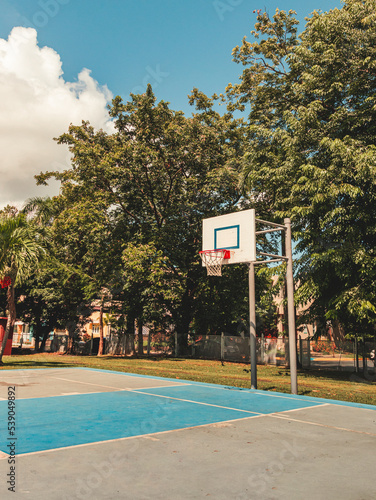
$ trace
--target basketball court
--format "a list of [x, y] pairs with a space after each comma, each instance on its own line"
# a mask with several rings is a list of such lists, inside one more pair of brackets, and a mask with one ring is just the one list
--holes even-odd
[[[374, 474], [376, 451], [376, 406], [340, 402], [287, 394], [244, 389], [187, 381], [81, 368], [59, 368], [31, 370], [1, 370], [0, 375], [0, 442], [1, 498], [60, 499], [183, 499], [204, 498], [227, 499], [317, 499], [330, 498], [353, 499], [373, 499], [375, 495]], [[8, 387], [16, 387], [16, 428], [13, 436], [8, 435]], [[16, 461], [15, 472], [16, 494], [7, 490], [10, 471], [9, 454], [10, 446], [15, 446]]]

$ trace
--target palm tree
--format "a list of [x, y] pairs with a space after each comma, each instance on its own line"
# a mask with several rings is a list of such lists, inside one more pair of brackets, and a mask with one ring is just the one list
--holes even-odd
[[33, 272], [37, 268], [38, 264], [46, 252], [45, 237], [42, 229], [26, 219], [26, 215], [22, 213], [16, 215], [4, 213], [0, 215], [0, 279], [8, 277], [10, 282], [7, 288], [7, 323], [4, 336], [0, 350], [0, 365], [3, 365], [2, 359], [7, 340], [16, 320], [15, 287]]

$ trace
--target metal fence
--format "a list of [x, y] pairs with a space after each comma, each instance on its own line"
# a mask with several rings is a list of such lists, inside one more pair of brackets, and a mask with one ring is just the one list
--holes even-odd
[[111, 355], [121, 355], [123, 356], [135, 350], [135, 346], [134, 335], [111, 334], [106, 343], [105, 353]]
[[[137, 342], [139, 337], [135, 334], [113, 333], [107, 338], [105, 353], [111, 355], [124, 355], [122, 356], [133, 354], [138, 348]], [[155, 333], [148, 332], [148, 334], [143, 336], [143, 352], [148, 355], [163, 354], [171, 354], [173, 349], [171, 341], [171, 334]]]
[[[299, 364], [303, 369], [338, 370], [343, 371], [375, 373], [375, 362], [370, 355], [372, 350], [376, 350], [376, 341], [348, 341], [334, 342], [326, 340], [312, 341], [305, 339], [297, 338], [297, 352]], [[250, 363], [250, 348], [249, 337], [220, 335], [188, 336], [188, 351], [178, 352], [178, 335], [164, 334], [157, 333], [144, 337], [144, 354], [153, 355], [157, 354], [191, 356], [195, 358], [199, 358], [246, 363]], [[257, 338], [257, 363], [285, 366], [289, 364], [289, 343], [287, 338], [262, 338]], [[120, 333], [113, 333], [105, 339], [104, 352], [109, 355], [125, 356], [134, 354], [137, 349], [137, 335]], [[68, 335], [55, 335], [46, 342], [45, 352], [66, 352], [68, 341]], [[97, 347], [89, 342], [78, 344], [74, 350], [77, 354], [97, 354]]]
[[55, 335], [51, 338], [47, 339], [45, 346], [45, 352], [56, 352], [65, 353], [67, 349], [68, 341], [68, 335]]
[[[314, 341], [297, 338], [297, 353], [299, 364], [302, 368], [307, 369], [345, 370], [357, 372], [366, 370], [375, 372], [375, 362], [371, 358], [371, 353], [376, 347], [376, 342], [347, 341], [335, 342], [325, 340]], [[189, 343], [192, 357], [228, 361], [250, 363], [250, 350], [249, 337], [223, 335], [207, 335], [191, 337]], [[262, 338], [257, 338], [257, 363], [262, 364], [271, 364], [284, 366], [289, 364], [289, 343], [287, 338]]]
[[365, 371], [375, 371], [375, 364], [371, 357], [372, 350], [376, 349], [376, 342], [368, 341], [364, 342], [359, 340], [348, 340], [334, 342], [325, 340], [318, 341], [311, 344], [311, 367], [315, 369], [325, 369], [356, 372]]
[[[192, 357], [197, 358], [215, 359], [226, 361], [250, 363], [250, 344], [249, 337], [233, 336], [223, 335], [209, 335], [193, 337], [190, 340], [191, 351]], [[289, 361], [288, 350], [289, 348], [287, 339], [279, 338], [262, 338], [257, 338], [257, 363], [264, 364], [286, 365]], [[308, 368], [311, 362], [310, 351], [310, 341], [300, 339], [298, 343], [298, 357], [300, 362], [303, 367]]]

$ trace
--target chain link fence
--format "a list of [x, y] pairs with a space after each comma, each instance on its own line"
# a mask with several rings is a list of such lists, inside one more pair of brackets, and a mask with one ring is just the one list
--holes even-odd
[[[297, 358], [300, 366], [304, 369], [318, 369], [358, 371], [375, 370], [375, 360], [372, 353], [376, 348], [376, 342], [368, 341], [364, 342], [357, 340], [334, 342], [325, 340], [319, 341], [313, 341], [308, 338], [304, 339], [298, 337], [297, 342]], [[189, 342], [192, 357], [226, 361], [250, 363], [250, 350], [249, 337], [223, 335], [207, 335], [190, 337]], [[268, 364], [280, 366], [289, 366], [289, 343], [288, 338], [262, 338], [257, 338], [257, 363], [262, 364]]]
[[[233, 336], [223, 335], [210, 335], [191, 337], [190, 342], [192, 357], [197, 358], [215, 359], [217, 360], [250, 363], [250, 344], [249, 337]], [[288, 340], [281, 338], [262, 338], [257, 338], [257, 362], [261, 364], [287, 365], [289, 361], [288, 350]], [[301, 365], [307, 369], [310, 365], [310, 342], [305, 340], [301, 340], [298, 344], [298, 355]]]
[[[376, 341], [348, 340], [340, 341], [318, 340], [302, 339], [298, 337], [297, 342], [297, 357], [300, 367], [307, 369], [333, 370], [374, 373], [376, 360], [373, 354], [376, 350]], [[170, 355], [245, 363], [250, 363], [250, 346], [249, 337], [221, 335], [204, 335], [188, 336], [188, 349], [179, 352], [177, 333], [155, 334], [149, 333], [143, 339], [144, 355]], [[257, 338], [257, 364], [267, 364], [279, 366], [289, 366], [289, 345], [288, 338], [262, 338]], [[133, 355], [137, 350], [137, 335], [114, 332], [105, 339], [104, 352], [108, 355], [126, 356]], [[68, 341], [68, 335], [55, 335], [46, 342], [45, 351], [62, 353], [66, 352]], [[79, 342], [74, 350], [78, 354], [96, 354], [99, 348], [89, 340], [85, 343]], [[95, 338], [97, 345], [100, 339]]]
[[[107, 339], [105, 353], [109, 355], [118, 355], [122, 356], [131, 355], [137, 350], [138, 352], [138, 338], [137, 334], [115, 333], [114, 331]], [[147, 355], [167, 355], [172, 353], [173, 349], [173, 345], [171, 341], [171, 335], [162, 333], [153, 333], [145, 328], [146, 333], [143, 337], [143, 352]]]
[[44, 352], [59, 353], [65, 353], [67, 349], [68, 341], [68, 335], [56, 335], [54, 334], [52, 338], [50, 336], [47, 340], [45, 344]]
[[347, 340], [333, 342], [328, 340], [320, 340], [311, 343], [311, 367], [317, 369], [326, 369], [357, 372], [364, 371], [375, 371], [375, 362], [372, 353], [376, 348], [376, 341], [364, 341], [359, 339]]

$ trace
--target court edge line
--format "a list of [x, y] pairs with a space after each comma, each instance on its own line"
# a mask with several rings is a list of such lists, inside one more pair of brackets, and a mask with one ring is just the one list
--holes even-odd
[[[99, 387], [114, 389], [121, 391], [125, 391], [133, 389], [114, 387], [115, 386], [110, 386], [86, 382], [74, 380], [58, 377], [50, 377], [50, 378], [77, 383]], [[177, 382], [177, 383], [171, 386], [167, 386], [167, 387], [171, 387], [185, 385], [191, 385], [180, 382]], [[151, 387], [145, 389], [159, 388], [161, 386], [156, 386], [158, 387]]]
[[[234, 390], [234, 391], [238, 390], [239, 392], [244, 391], [250, 394], [256, 394], [261, 396], [265, 396], [284, 399], [301, 401], [301, 396], [289, 395], [291, 394], [284, 396], [286, 395], [276, 394], [272, 392], [274, 391], [263, 391], [255, 389], [244, 388], [240, 388], [231, 386], [214, 386], [210, 388], [217, 389]], [[323, 403], [319, 402], [311, 401], [317, 404], [321, 404]]]
[[[315, 409], [319, 407], [326, 406], [331, 406], [331, 404], [329, 403], [323, 403], [319, 405], [306, 406], [308, 407], [295, 408], [287, 410], [281, 410], [281, 412], [276, 412], [270, 413], [272, 414], [275, 415], [273, 414], [287, 413], [296, 411], [312, 409]], [[264, 414], [266, 415], [270, 415], [270, 414], [269, 412], [268, 414]]]
[[[133, 389], [131, 388], [123, 388], [108, 386], [97, 384], [79, 381], [57, 377], [49, 377], [55, 379], [88, 385], [105, 388], [113, 389], [119, 392], [132, 392], [135, 390], [146, 389], [144, 390], [157, 389], [162, 386], [154, 386], [150, 387]], [[60, 397], [74, 395], [78, 395], [83, 396], [81, 395], [96, 394], [104, 394], [104, 391], [93, 391], [95, 392], [83, 393], [65, 394], [65, 393], [49, 396], [45, 396], [23, 397], [24, 398], [17, 397], [17, 401], [23, 400], [36, 399], [42, 399], [56, 397]], [[167, 387], [178, 387], [191, 385], [187, 383], [178, 382]], [[0, 401], [4, 400], [5, 401], [8, 399], [4, 398], [0, 398]]]
[[353, 433], [368, 435], [376, 437], [376, 434], [364, 431], [360, 431], [341, 427], [338, 427], [320, 423], [307, 421], [298, 419], [291, 418], [287, 416], [280, 415], [275, 413], [270, 413], [272, 414], [265, 414], [265, 416], [269, 416], [274, 418], [278, 418], [284, 420], [289, 420], [300, 423], [317, 426], [336, 430], [345, 431]]
[[213, 407], [229, 410], [236, 411], [258, 415], [264, 415], [263, 413], [250, 411], [251, 410], [246, 410], [218, 405], [191, 400], [162, 395], [143, 392], [143, 390], [134, 390], [129, 392], [135, 392], [135, 393], [148, 395], [156, 397], [161, 397], [166, 399], [170, 399], [179, 401], [186, 402], [203, 405]]
[[[79, 393], [69, 394], [64, 393], [55, 395], [47, 396], [42, 396], [26, 397], [20, 398], [18, 396], [16, 401], [25, 401], [37, 399], [45, 399], [65, 397], [74, 396], [82, 396], [98, 394], [107, 394], [119, 392], [132, 392], [140, 390], [142, 388], [135, 389], [131, 389], [119, 389], [115, 391], [111, 391], [105, 392], [100, 390], [96, 391]], [[157, 386], [155, 387], [148, 387], [144, 390], [158, 389], [162, 386]], [[5, 398], [4, 401], [8, 401]], [[1, 403], [1, 398], [0, 401]]]
[[[289, 395], [276, 394], [271, 391], [265, 391], [250, 389], [247, 388], [243, 389], [237, 387], [227, 386], [221, 386], [215, 387], [214, 385], [213, 389], [241, 390], [244, 390], [250, 394], [256, 394], [262, 396], [272, 397], [297, 401], [304, 401], [306, 400], [301, 398], [307, 398], [306, 402], [312, 403], [317, 406], [312, 406], [315, 407], [325, 405], [333, 405], [342, 406], [357, 407], [355, 402], [350, 402], [340, 400], [338, 403], [337, 400], [327, 400], [328, 402], [319, 401], [315, 401], [314, 397], [303, 396], [288, 394]], [[358, 408], [364, 409], [368, 409], [361, 406]], [[360, 402], [359, 405], [363, 405]], [[349, 405], [345, 404], [349, 403]]]
[[[0, 370], [0, 379], [2, 372], [9, 373], [15, 373], [23, 379], [28, 372], [37, 372], [40, 370], [62, 371], [73, 370], [84, 370], [96, 372], [104, 372], [112, 374], [123, 375], [150, 379], [167, 380], [173, 382], [177, 379], [173, 379], [165, 377], [152, 377], [154, 376], [125, 372], [121, 372], [114, 370], [94, 369], [96, 368], [68, 366], [67, 367], [51, 368], [29, 368], [31, 369]], [[307, 399], [307, 402], [320, 406], [324, 404], [330, 404], [340, 406], [354, 407], [374, 411], [374, 408], [364, 408], [364, 406], [369, 406], [360, 403], [332, 400], [326, 400], [329, 402], [319, 401], [315, 401], [316, 398], [312, 397]], [[246, 392], [266, 396], [301, 401], [301, 396], [275, 394], [271, 391], [264, 391], [248, 389], [245, 389]], [[232, 389], [236, 390], [241, 388], [220, 385], [208, 384], [200, 382], [186, 380], [167, 387], [172, 387], [176, 386], [201, 384], [210, 388], [217, 389], [228, 390]], [[50, 397], [58, 397], [59, 395], [54, 396], [37, 396], [34, 398], [16, 398], [21, 400]], [[85, 383], [68, 379], [61, 379], [64, 380], [80, 383]], [[123, 389], [113, 388], [120, 391], [133, 389]], [[152, 387], [152, 389], [162, 387], [160, 386], [156, 387]], [[111, 388], [111, 386], [101, 386], [103, 387], [107, 387]], [[7, 399], [0, 398], [0, 401]], [[85, 394], [94, 394], [92, 393], [82, 393]], [[54, 379], [59, 377], [50, 377]], [[94, 393], [100, 393], [98, 390]]]
[[[108, 440], [85, 443], [57, 448], [17, 454], [16, 458], [20, 457], [31, 456], [46, 453], [54, 452], [63, 450], [79, 448], [83, 447], [109, 443], [134, 439], [141, 438], [145, 438], [159, 435], [188, 430], [215, 425], [222, 423], [227, 423], [240, 421], [248, 419], [255, 418], [265, 417], [267, 415], [261, 414], [257, 415], [250, 415], [248, 416], [230, 420], [221, 420], [217, 422], [213, 422], [206, 424], [202, 424], [195, 426], [185, 427], [163, 431], [158, 431], [153, 433], [134, 435], [136, 436], [129, 436], [121, 438], [117, 438]], [[0, 461], [9, 456], [7, 455], [2, 459], [0, 455]]]
[[[46, 367], [22, 369], [6, 369], [0, 370], [0, 379], [2, 373], [32, 372], [36, 372], [42, 370], [60, 371], [73, 370], [81, 370], [114, 374], [153, 379], [175, 381], [176, 379], [165, 377], [147, 375], [121, 371], [77, 366], [67, 366], [65, 367]], [[339, 400], [327, 400], [329, 403], [325, 403], [322, 401], [315, 401], [315, 397], [289, 395], [275, 394], [271, 391], [254, 390], [245, 388], [244, 390], [250, 393], [280, 398], [296, 400], [301, 401], [301, 397], [308, 398], [307, 400], [311, 403], [319, 405], [324, 404], [333, 404], [331, 405], [353, 407], [357, 408], [375, 410], [374, 408], [364, 408], [364, 406], [376, 406], [376, 405], [369, 405], [360, 403], [350, 402]], [[241, 389], [239, 388], [230, 386], [210, 384], [196, 381], [182, 380], [181, 384], [188, 385], [201, 385], [216, 389]], [[18, 398], [21, 399], [35, 399], [33, 398]], [[316, 398], [320, 400], [324, 398]], [[40, 398], [44, 396], [37, 396]]]
[[[270, 396], [280, 398], [296, 400], [301, 401], [301, 398], [307, 398], [307, 401], [318, 405], [325, 404], [331, 404], [339, 406], [356, 407], [354, 408], [369, 409], [375, 412], [375, 408], [364, 408], [368, 406], [376, 406], [376, 405], [372, 405], [347, 401], [326, 399], [324, 398], [317, 398], [313, 396], [309, 396], [286, 394], [280, 393], [276, 394], [271, 391], [266, 391], [254, 389], [242, 388], [247, 392], [264, 396]], [[141, 374], [112, 370], [108, 370], [99, 368], [81, 367], [66, 367], [69, 368], [73, 368], [77, 370], [83, 370], [100, 372], [113, 373], [143, 378], [150, 378], [160, 380], [168, 380], [173, 381], [177, 380], [168, 377], [164, 377]], [[193, 385], [200, 385], [217, 389], [243, 389], [241, 388], [216, 384], [204, 383], [206, 382], [193, 381], [182, 379], [182, 382]], [[67, 368], [56, 368], [63, 370]], [[316, 399], [320, 400], [322, 401], [316, 401]]]

